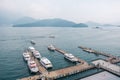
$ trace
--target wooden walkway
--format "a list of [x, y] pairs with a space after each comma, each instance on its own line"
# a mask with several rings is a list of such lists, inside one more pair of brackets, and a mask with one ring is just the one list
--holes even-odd
[[51, 79], [55, 79], [63, 77], [74, 74], [85, 71], [89, 69], [95, 68], [94, 67], [94, 66], [86, 64], [80, 64], [78, 65], [77, 65], [65, 68], [53, 71], [49, 72], [47, 76], [48, 80]]
[[20, 79], [16, 79], [19, 80], [35, 80], [40, 79], [40, 75], [34, 75], [36, 76], [31, 76]]
[[84, 46], [79, 46], [79, 48], [80, 48], [84, 51], [91, 53], [95, 53], [94, 54], [106, 56], [108, 58], [106, 60], [112, 63], [116, 63], [120, 62], [120, 58], [116, 56], [114, 56], [111, 54], [106, 53], [94, 50], [90, 48], [82, 47]]

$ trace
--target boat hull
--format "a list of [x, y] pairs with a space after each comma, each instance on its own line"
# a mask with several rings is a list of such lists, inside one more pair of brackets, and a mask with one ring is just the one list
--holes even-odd
[[63, 57], [66, 59], [72, 62], [76, 62], [78, 61], [70, 59], [67, 57]]
[[47, 49], [54, 52], [56, 50], [54, 49], [49, 48]]

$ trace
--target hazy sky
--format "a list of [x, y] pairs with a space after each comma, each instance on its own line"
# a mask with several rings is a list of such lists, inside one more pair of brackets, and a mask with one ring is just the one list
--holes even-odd
[[22, 16], [29, 16], [37, 19], [52, 18], [61, 18], [77, 22], [81, 22], [92, 21], [103, 23], [120, 23], [120, 0], [0, 0], [0, 12], [4, 12], [3, 15], [8, 14], [8, 13], [15, 16], [15, 17]]

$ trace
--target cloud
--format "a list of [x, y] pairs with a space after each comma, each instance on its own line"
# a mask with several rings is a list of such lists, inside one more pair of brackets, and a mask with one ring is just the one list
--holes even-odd
[[68, 19], [72, 21], [80, 22], [89, 21], [94, 21], [102, 23], [114, 23], [120, 21], [120, 9], [119, 11], [120, 4], [120, 0], [0, 0], [0, 12], [4, 11], [20, 16], [18, 15], [25, 16], [29, 16], [35, 18], [42, 18], [40, 19], [47, 18], [59, 18]]

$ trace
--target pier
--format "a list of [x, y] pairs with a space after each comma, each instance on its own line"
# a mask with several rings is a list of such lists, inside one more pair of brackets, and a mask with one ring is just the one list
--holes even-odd
[[[45, 80], [54, 80], [58, 78], [64, 77], [74, 74], [78, 73], [91, 69], [96, 68], [94, 67], [101, 68], [117, 75], [120, 76], [120, 67], [114, 64], [111, 63], [115, 63], [120, 62], [120, 58], [112, 55], [110, 54], [105, 53], [94, 50], [90, 48], [86, 48], [81, 46], [78, 47], [80, 48], [87, 52], [96, 54], [105, 56], [107, 57], [106, 61], [102, 60], [93, 61], [92, 63], [95, 65], [91, 65], [89, 64], [85, 61], [77, 57], [75, 58], [78, 58], [78, 62], [80, 63], [73, 66], [68, 67], [61, 69], [48, 72], [40, 63], [38, 59], [35, 58], [31, 52], [30, 53], [32, 59], [34, 59], [39, 69], [39, 73], [41, 74], [37, 75], [39, 74], [32, 76], [30, 76], [25, 78], [19, 79], [22, 80], [36, 80], [40, 79]], [[60, 49], [55, 47], [55, 51], [56, 51], [62, 54], [62, 55], [66, 54], [70, 54]]]
[[[63, 77], [78, 73], [91, 69], [95, 68], [95, 66], [89, 64], [85, 61], [79, 58], [78, 57], [78, 62], [80, 62], [80, 63], [73, 66], [68, 67], [61, 69], [53, 71], [48, 72], [39, 62], [39, 60], [35, 58], [32, 54], [33, 53], [30, 53], [32, 58], [34, 59], [36, 63], [39, 68], [39, 71], [41, 74], [28, 77], [20, 79], [21, 80], [35, 80], [39, 79], [44, 78], [43, 80], [52, 80]], [[56, 48], [55, 49], [55, 50], [62, 54], [68, 54], [68, 53], [60, 49]]]
[[94, 66], [86, 64], [80, 64], [78, 65], [77, 65], [65, 68], [53, 71], [49, 72], [49, 74], [47, 76], [48, 80], [51, 79], [53, 80], [59, 78], [63, 77], [74, 74], [88, 70], [94, 68]]
[[106, 56], [108, 58], [106, 60], [109, 62], [113, 63], [117, 63], [120, 62], [120, 58], [111, 54], [106, 53], [94, 50], [95, 49], [88, 48], [81, 46], [77, 47], [80, 48], [84, 51], [88, 52], [89, 53], [93, 53], [93, 54]]
[[113, 56], [113, 55], [102, 52], [97, 51], [90, 48], [86, 48], [86, 47], [79, 46], [79, 48], [80, 48], [84, 51], [91, 53], [97, 54], [98, 55], [102, 55], [108, 57], [104, 60], [97, 60], [92, 62], [97, 68], [101, 68], [115, 74], [119, 76], [120, 76], [120, 66], [116, 66], [118, 65], [114, 64], [120, 62], [120, 58], [116, 56]]
[[[65, 54], [70, 54], [58, 48], [55, 48], [56, 51], [64, 55]], [[78, 57], [78, 62], [83, 63], [83, 64], [86, 63], [87, 65], [87, 62], [79, 58]]]
[[102, 52], [94, 50], [90, 48], [82, 47], [84, 46], [79, 46], [79, 48], [80, 48], [84, 51], [91, 53], [97, 54], [98, 55], [102, 55], [108, 57], [116, 58], [116, 57], [110, 54], [109, 54]]
[[113, 64], [109, 62], [102, 60], [97, 60], [92, 62], [96, 67], [101, 68], [115, 74], [119, 76], [120, 76], [120, 66], [119, 66], [115, 64]]

